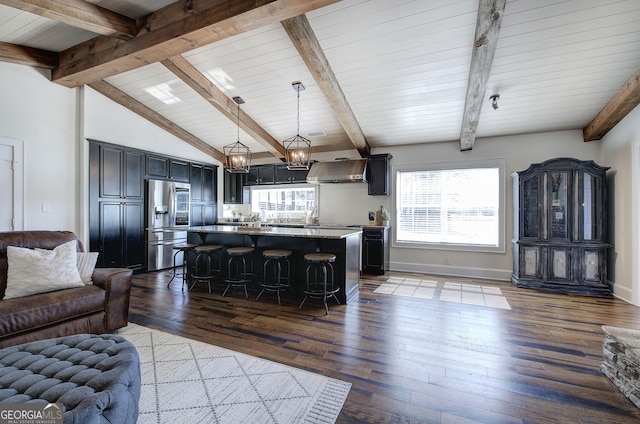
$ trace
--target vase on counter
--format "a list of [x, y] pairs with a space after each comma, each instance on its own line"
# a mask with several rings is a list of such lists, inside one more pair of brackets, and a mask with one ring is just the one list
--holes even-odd
[[375, 225], [378, 226], [389, 226], [390, 215], [387, 209], [382, 205], [381, 204], [380, 209], [381, 210], [376, 211], [375, 218]]

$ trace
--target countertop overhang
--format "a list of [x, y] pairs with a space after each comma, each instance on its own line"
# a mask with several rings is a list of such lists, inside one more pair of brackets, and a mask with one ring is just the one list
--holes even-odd
[[[342, 230], [345, 229], [349, 230], [356, 229], [384, 229], [388, 226], [368, 224], [334, 224], [330, 223], [310, 224], [294, 222], [275, 222], [273, 223], [263, 223], [261, 227], [294, 228], [321, 229], [338, 229]], [[253, 224], [250, 222], [241, 222], [219, 221], [216, 225], [226, 226], [249, 227]]]
[[252, 236], [273, 236], [292, 237], [311, 238], [340, 239], [355, 235], [361, 234], [363, 230], [359, 227], [346, 227], [338, 229], [334, 229], [306, 227], [302, 228], [280, 227], [260, 227], [240, 226], [218, 225], [212, 225], [210, 226], [195, 226], [187, 228], [187, 232], [202, 233], [233, 234], [238, 234]]

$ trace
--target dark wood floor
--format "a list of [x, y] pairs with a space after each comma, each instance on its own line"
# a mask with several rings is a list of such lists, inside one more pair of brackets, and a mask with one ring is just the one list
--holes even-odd
[[390, 277], [427, 277], [417, 274], [391, 273], [383, 277], [365, 276], [361, 281], [359, 297], [347, 306], [331, 305], [328, 317], [317, 301], [308, 303], [301, 312], [297, 308], [300, 299], [285, 295], [280, 308], [273, 297], [246, 300], [239, 292], [223, 298], [218, 287], [211, 296], [204, 285], [184, 294], [177, 281], [167, 290], [168, 271], [135, 275], [130, 314], [132, 322], [184, 336], [350, 382], [352, 387], [339, 418], [338, 423], [636, 423], [640, 422], [640, 411], [601, 373], [603, 325], [640, 329], [640, 309], [615, 298], [601, 298], [559, 294], [518, 288], [507, 282], [463, 280], [468, 282], [499, 287], [509, 303], [511, 310], [375, 293], [375, 289]]

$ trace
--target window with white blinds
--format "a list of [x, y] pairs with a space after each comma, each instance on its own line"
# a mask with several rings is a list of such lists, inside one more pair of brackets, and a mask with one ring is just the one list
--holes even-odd
[[484, 165], [474, 164], [468, 167], [454, 167], [426, 169], [415, 169], [397, 170], [395, 175], [396, 191], [395, 208], [396, 212], [395, 233], [396, 243], [442, 246], [474, 246], [491, 250], [503, 248], [503, 203], [503, 166], [493, 163]]

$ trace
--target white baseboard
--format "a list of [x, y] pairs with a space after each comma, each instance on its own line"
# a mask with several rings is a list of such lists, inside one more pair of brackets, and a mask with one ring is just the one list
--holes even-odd
[[465, 267], [446, 265], [421, 264], [392, 261], [389, 266], [390, 270], [402, 272], [414, 272], [419, 273], [452, 276], [471, 278], [488, 279], [511, 281], [512, 269], [506, 270], [481, 268]]
[[614, 297], [616, 297], [628, 303], [633, 304], [632, 300], [633, 296], [632, 289], [625, 287], [620, 286], [616, 286], [615, 283], [613, 283], [609, 281], [609, 286], [613, 288], [613, 293]]

